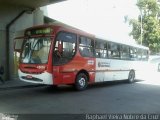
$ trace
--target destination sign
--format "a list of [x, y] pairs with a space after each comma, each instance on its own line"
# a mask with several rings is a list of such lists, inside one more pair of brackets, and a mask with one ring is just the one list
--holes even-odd
[[39, 35], [50, 34], [54, 31], [53, 30], [52, 28], [39, 28], [37, 29], [31, 29], [26, 31], [25, 35], [29, 36], [34, 35]]

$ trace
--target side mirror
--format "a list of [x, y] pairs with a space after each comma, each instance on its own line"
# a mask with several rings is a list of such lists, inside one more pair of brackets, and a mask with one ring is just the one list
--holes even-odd
[[20, 37], [18, 37], [14, 39], [14, 51], [19, 52], [21, 52], [22, 48], [22, 46], [24, 38]]
[[21, 52], [23, 42], [24, 38], [23, 35], [24, 37], [24, 30], [19, 30], [21, 31], [16, 31], [15, 35], [14, 36], [14, 51], [19, 52]]

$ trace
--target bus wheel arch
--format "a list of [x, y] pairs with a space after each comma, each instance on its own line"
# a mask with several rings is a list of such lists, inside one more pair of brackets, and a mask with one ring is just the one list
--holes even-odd
[[86, 70], [82, 70], [78, 72], [75, 79], [75, 84], [74, 85], [76, 89], [76, 90], [81, 91], [86, 89], [88, 85], [89, 79], [89, 75], [87, 71]]
[[135, 70], [132, 69], [132, 71], [131, 69], [128, 75], [128, 81], [129, 83], [133, 83], [135, 80]]

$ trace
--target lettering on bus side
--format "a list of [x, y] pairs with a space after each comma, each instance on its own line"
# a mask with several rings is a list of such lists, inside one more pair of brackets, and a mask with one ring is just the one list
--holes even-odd
[[98, 67], [110, 67], [110, 63], [106, 62], [98, 62]]
[[94, 60], [88, 60], [88, 65], [94, 65]]

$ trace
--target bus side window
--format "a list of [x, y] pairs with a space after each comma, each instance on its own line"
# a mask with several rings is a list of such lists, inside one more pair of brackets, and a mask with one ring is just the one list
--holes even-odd
[[136, 59], [137, 56], [136, 57], [137, 52], [137, 49], [133, 47], [130, 47], [130, 59], [133, 60], [137, 60], [137, 57]]
[[129, 48], [128, 46], [124, 45], [122, 45], [121, 48], [121, 59], [128, 60], [130, 59]]
[[93, 57], [93, 49], [94, 43], [93, 45], [94, 41], [92, 39], [85, 37], [81, 36], [79, 39], [79, 48], [80, 54], [84, 57]]
[[137, 60], [140, 60], [138, 61], [142, 60], [142, 53], [141, 49], [137, 49]]
[[108, 57], [114, 59], [120, 59], [120, 45], [119, 45], [115, 43], [110, 42], [108, 45]]
[[97, 39], [95, 42], [95, 57], [98, 58], [107, 58], [107, 45], [106, 41], [100, 40], [102, 39]]

